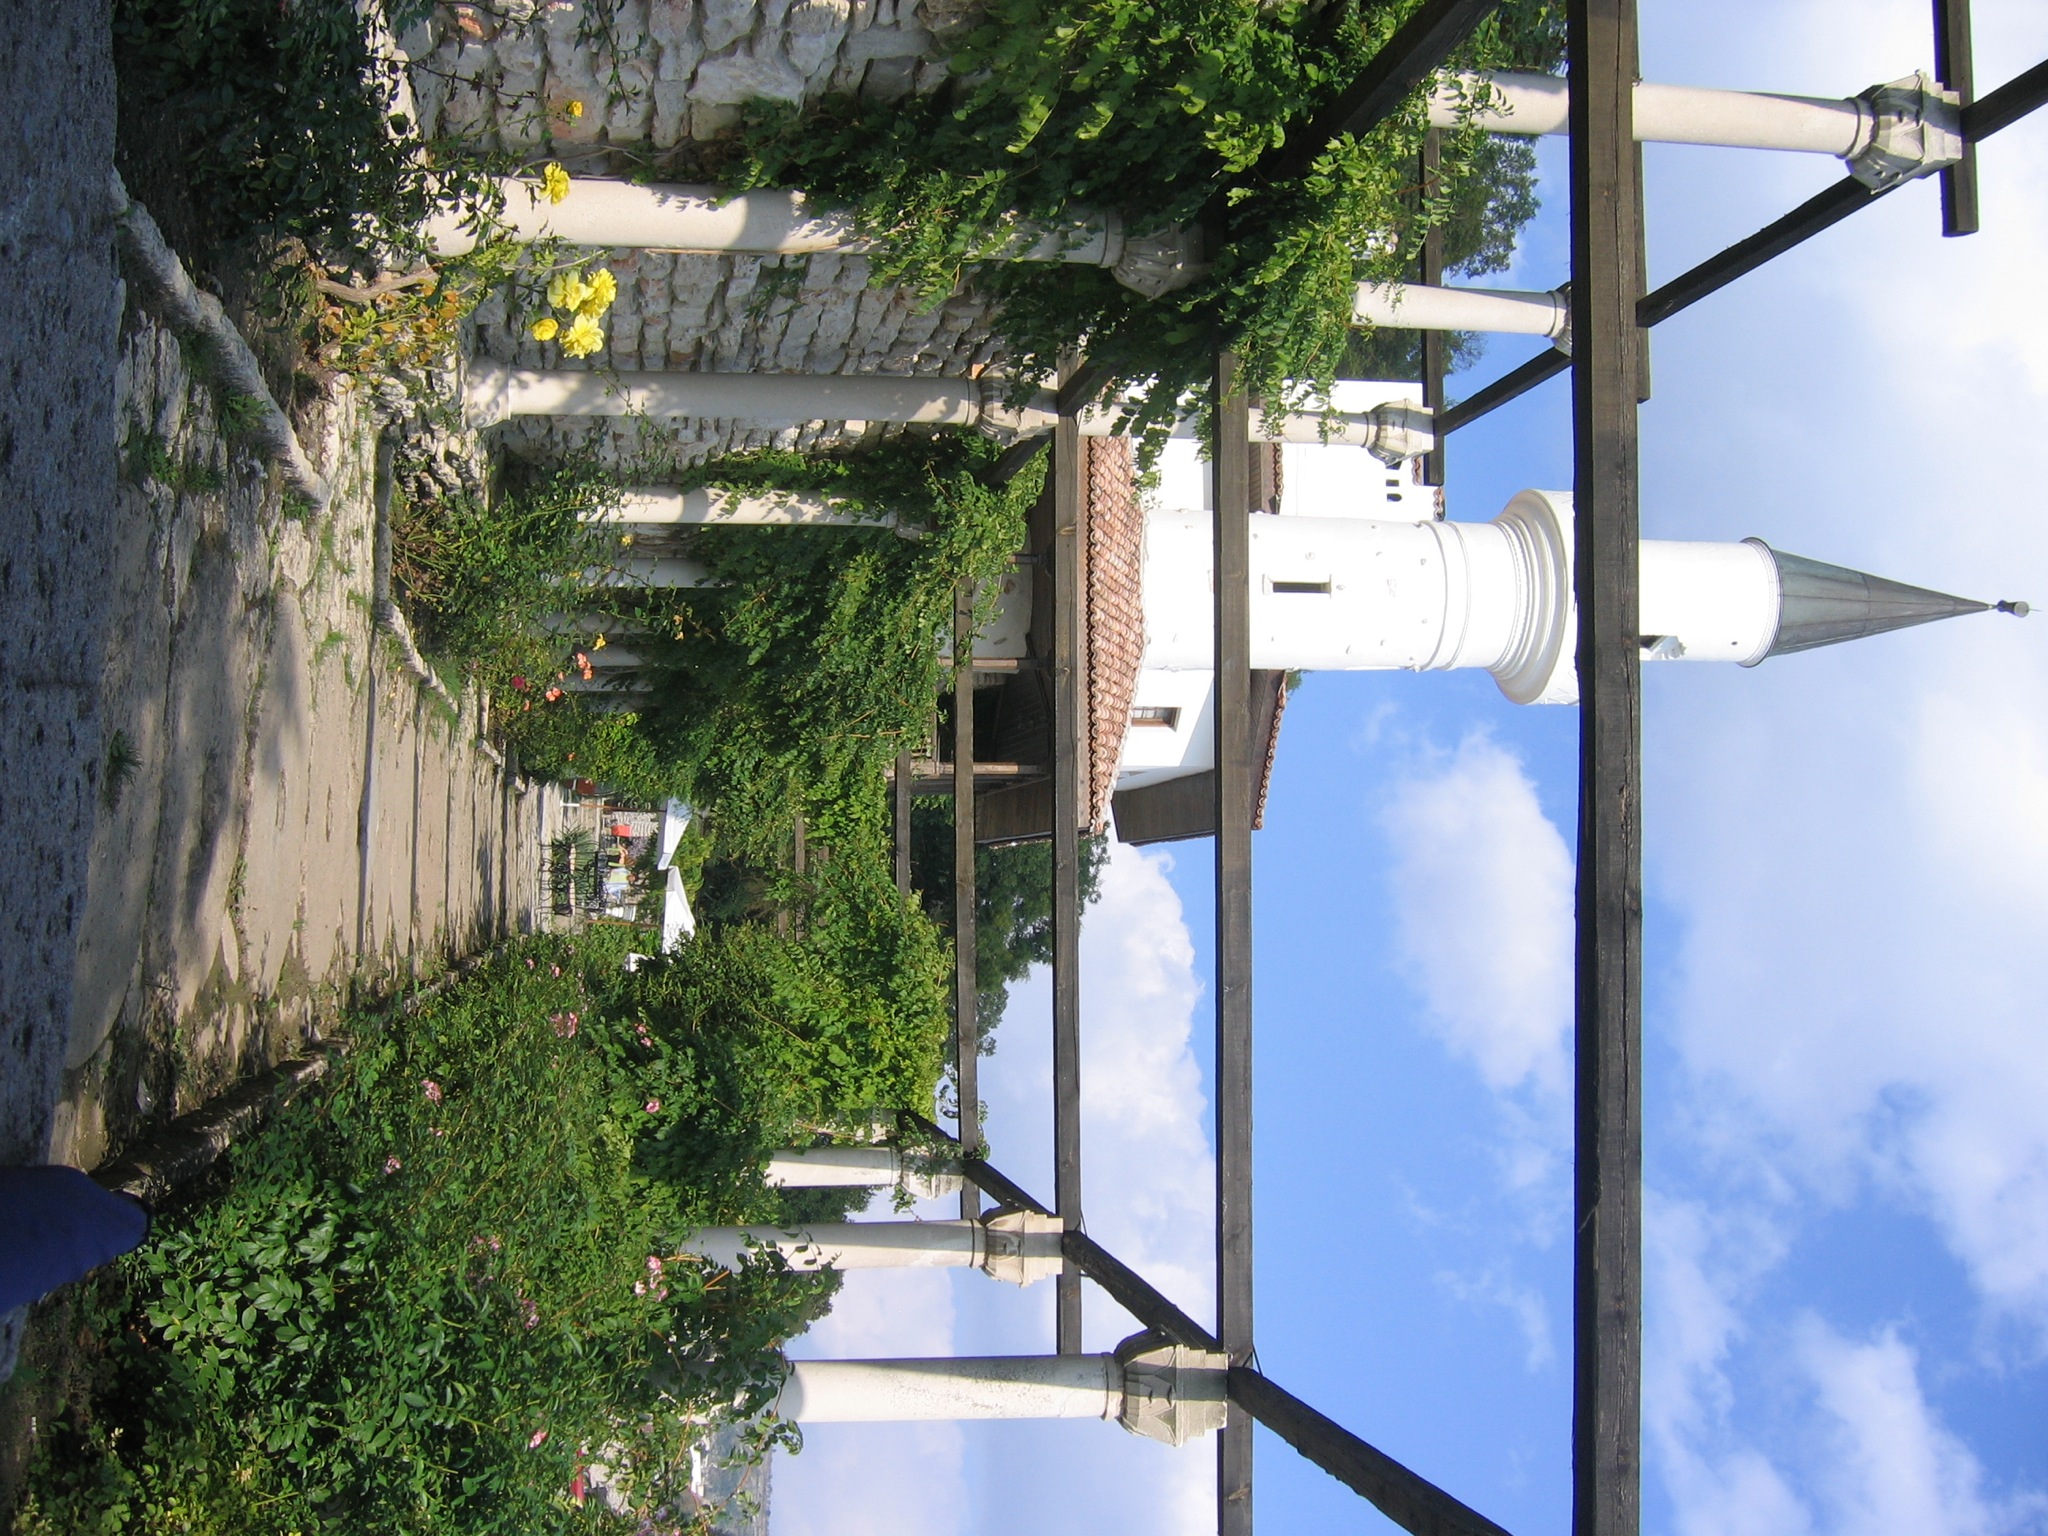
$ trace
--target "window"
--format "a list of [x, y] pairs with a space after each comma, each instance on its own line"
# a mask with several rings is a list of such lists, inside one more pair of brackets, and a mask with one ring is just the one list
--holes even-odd
[[1131, 710], [1131, 722], [1133, 726], [1162, 728], [1176, 731], [1180, 715], [1180, 708], [1171, 706], [1150, 706], [1138, 705]]
[[1275, 594], [1312, 594], [1329, 595], [1332, 589], [1331, 582], [1327, 579], [1322, 581], [1276, 580], [1270, 582], [1270, 590]]

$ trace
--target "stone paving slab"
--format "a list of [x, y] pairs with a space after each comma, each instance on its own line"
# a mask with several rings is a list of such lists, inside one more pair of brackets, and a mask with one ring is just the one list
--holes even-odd
[[221, 436], [209, 390], [189, 376], [178, 343], [146, 316], [129, 315], [117, 383], [125, 468], [102, 568], [101, 733], [133, 762], [117, 795], [104, 798], [89, 840], [73, 1017], [61, 1101], [41, 1156], [90, 1168], [125, 1141], [305, 1047], [350, 993], [440, 971], [453, 959], [531, 925], [538, 880], [538, 794], [517, 785], [477, 747], [473, 710], [457, 720], [402, 673], [369, 622], [373, 427], [349, 396], [326, 407], [324, 469], [337, 484], [333, 507], [317, 518], [288, 514], [271, 469]]

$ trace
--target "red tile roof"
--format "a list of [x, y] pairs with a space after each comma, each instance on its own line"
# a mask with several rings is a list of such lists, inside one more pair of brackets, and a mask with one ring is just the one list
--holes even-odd
[[1139, 502], [1131, 443], [1120, 437], [1087, 438], [1087, 508], [1083, 579], [1086, 602], [1083, 715], [1087, 732], [1085, 811], [1092, 831], [1104, 830], [1145, 646], [1142, 576], [1143, 512]]

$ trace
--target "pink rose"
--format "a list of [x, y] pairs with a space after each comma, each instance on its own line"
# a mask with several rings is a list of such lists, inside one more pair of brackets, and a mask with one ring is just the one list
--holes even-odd
[[549, 1433], [545, 1428], [535, 1432], [529, 1441], [529, 1449], [537, 1449], [546, 1441]]
[[444, 1097], [443, 1090], [439, 1084], [431, 1079], [424, 1079], [421, 1084], [423, 1093], [428, 1102], [435, 1104], [441, 1103]]
[[661, 1108], [661, 1102], [658, 1098], [650, 1097], [643, 1106], [644, 1112], [651, 1115], [659, 1112]]
[[387, 1176], [394, 1174], [402, 1169], [402, 1160], [395, 1155], [387, 1157], [383, 1170]]

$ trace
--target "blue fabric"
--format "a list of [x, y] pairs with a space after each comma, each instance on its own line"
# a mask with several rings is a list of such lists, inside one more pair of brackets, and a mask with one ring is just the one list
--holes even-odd
[[0, 1312], [35, 1301], [140, 1244], [149, 1228], [149, 1214], [136, 1199], [104, 1190], [83, 1172], [65, 1165], [0, 1168]]

